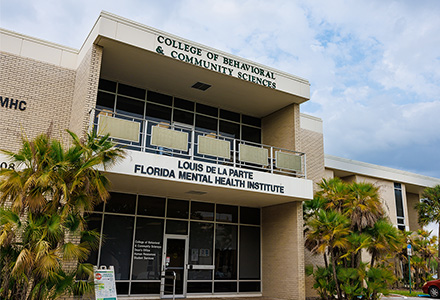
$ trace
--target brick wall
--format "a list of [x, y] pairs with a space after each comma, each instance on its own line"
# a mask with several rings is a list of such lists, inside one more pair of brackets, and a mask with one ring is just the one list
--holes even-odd
[[93, 45], [80, 64], [77, 70], [76, 75], [74, 95], [73, 97], [72, 112], [70, 118], [70, 127], [73, 132], [82, 137], [87, 131], [89, 123], [89, 112], [95, 107], [97, 95], [99, 80], [101, 66], [102, 52], [102, 47]]
[[263, 238], [262, 252], [263, 260], [263, 297], [267, 298], [290, 299], [305, 299], [305, 288], [303, 235], [302, 202], [293, 202], [285, 204], [277, 205], [263, 208], [262, 212], [263, 218], [262, 234]]
[[[311, 179], [316, 183], [320, 182], [324, 175], [324, 152], [323, 135], [324, 134], [305, 129], [301, 129], [300, 134], [300, 151], [306, 153], [306, 163], [307, 179]], [[314, 187], [316, 190], [316, 185]]]
[[263, 144], [269, 145], [291, 150], [296, 150], [298, 137], [297, 131], [299, 130], [299, 105], [292, 104], [267, 116], [262, 119], [262, 138]]
[[24, 110], [6, 107], [0, 105], [0, 118], [1, 122], [0, 131], [0, 148], [15, 151], [21, 147], [20, 137], [25, 134], [30, 140], [41, 133], [47, 132], [52, 123], [52, 137], [66, 141], [68, 136], [65, 131], [69, 126], [71, 103], [74, 89], [75, 71], [53, 65], [3, 52], [0, 52], [0, 95], [3, 99], [7, 98], [26, 102]]

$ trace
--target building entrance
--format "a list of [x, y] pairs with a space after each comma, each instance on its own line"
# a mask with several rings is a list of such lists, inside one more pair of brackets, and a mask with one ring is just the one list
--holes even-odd
[[[175, 296], [181, 298], [186, 297], [187, 267], [188, 239], [186, 236], [165, 235], [165, 247], [162, 272], [161, 287], [161, 298], [173, 298], [173, 289], [175, 289]], [[174, 284], [174, 275], [175, 277], [175, 287]]]

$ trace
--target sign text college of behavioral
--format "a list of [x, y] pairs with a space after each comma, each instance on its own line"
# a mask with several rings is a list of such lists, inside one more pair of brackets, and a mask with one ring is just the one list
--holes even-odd
[[274, 72], [246, 63], [217, 54], [177, 40], [160, 35], [156, 37], [159, 45], [156, 48], [156, 52], [179, 60], [185, 62], [214, 71], [248, 81], [274, 89], [276, 88], [276, 79]]

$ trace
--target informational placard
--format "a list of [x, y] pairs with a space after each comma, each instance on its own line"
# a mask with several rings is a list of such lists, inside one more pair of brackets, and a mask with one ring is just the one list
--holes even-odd
[[95, 296], [95, 300], [117, 300], [117, 295], [115, 283], [114, 267], [110, 265], [108, 269], [106, 266], [100, 266], [98, 269], [95, 265], [94, 270]]
[[412, 256], [412, 246], [413, 245], [409, 244], [407, 246], [407, 254], [408, 256]]

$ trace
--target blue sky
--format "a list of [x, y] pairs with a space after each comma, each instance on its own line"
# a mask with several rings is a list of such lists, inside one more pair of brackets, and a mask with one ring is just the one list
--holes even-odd
[[322, 118], [324, 122], [325, 153], [395, 168], [440, 178], [440, 33], [440, 1], [334, 0], [295, 1], [223, 0], [142, 1], [138, 0], [74, 0], [0, 0], [0, 27], [79, 49], [102, 9], [165, 31], [287, 72], [308, 79], [311, 84], [311, 100], [300, 108], [303, 112]]

